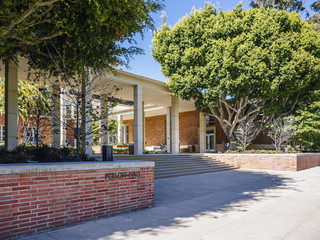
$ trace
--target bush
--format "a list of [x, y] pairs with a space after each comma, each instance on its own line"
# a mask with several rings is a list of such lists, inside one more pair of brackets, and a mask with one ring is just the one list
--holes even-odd
[[[243, 151], [239, 150], [233, 151], [229, 150], [223, 153], [230, 154], [237, 154], [241, 153], [242, 154], [250, 154], [248, 153], [255, 154], [280, 154], [284, 153], [283, 151], [269, 150], [260, 149], [262, 150], [251, 149], [253, 150], [249, 150]], [[289, 153], [301, 153], [301, 151], [298, 151], [294, 149], [290, 148], [289, 151]]]
[[123, 147], [125, 148], [113, 148], [113, 153], [116, 154], [129, 154], [129, 148], [127, 147]]
[[[47, 146], [38, 147], [32, 146], [25, 146], [23, 145], [18, 147], [12, 151], [7, 151], [3, 149], [5, 148], [0, 148], [0, 163], [24, 163], [32, 161], [41, 162], [74, 162], [78, 161], [75, 149], [71, 148], [65, 147], [59, 149]], [[87, 156], [89, 155], [82, 154], [81, 157], [82, 161], [95, 161], [95, 158]]]
[[167, 152], [168, 151], [154, 150], [147, 150], [143, 152], [145, 153], [143, 154], [166, 154]]

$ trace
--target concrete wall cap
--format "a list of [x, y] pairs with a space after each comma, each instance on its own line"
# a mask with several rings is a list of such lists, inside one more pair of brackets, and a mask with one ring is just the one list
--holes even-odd
[[119, 160], [111, 162], [66, 162], [44, 163], [33, 163], [11, 164], [0, 164], [0, 175], [11, 174], [33, 173], [52, 172], [77, 171], [86, 170], [98, 170], [107, 169], [105, 170], [114, 169], [137, 168], [150, 167], [154, 167], [155, 163], [151, 161], [123, 160]]

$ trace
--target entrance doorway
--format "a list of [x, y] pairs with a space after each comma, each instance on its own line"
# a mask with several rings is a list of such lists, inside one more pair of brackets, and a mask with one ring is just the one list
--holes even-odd
[[214, 135], [214, 131], [207, 131], [206, 138], [206, 151], [213, 152], [211, 151], [215, 151], [215, 146]]

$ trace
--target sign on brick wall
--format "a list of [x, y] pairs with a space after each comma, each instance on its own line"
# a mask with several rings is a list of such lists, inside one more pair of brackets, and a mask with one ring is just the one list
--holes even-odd
[[105, 180], [119, 179], [128, 178], [136, 178], [141, 176], [140, 171], [132, 171], [128, 172], [120, 172], [106, 173], [105, 176]]

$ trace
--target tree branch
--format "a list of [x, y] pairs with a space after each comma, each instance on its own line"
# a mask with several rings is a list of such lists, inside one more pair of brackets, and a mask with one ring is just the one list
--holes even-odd
[[34, 5], [25, 11], [14, 21], [12, 21], [5, 26], [3, 27], [8, 31], [3, 31], [1, 35], [1, 37], [3, 37], [7, 35], [15, 26], [19, 24], [35, 11], [35, 8], [38, 7], [39, 7], [52, 4], [59, 1], [60, 0], [51, 0], [49, 1], [44, 2], [42, 1], [36, 2]]

